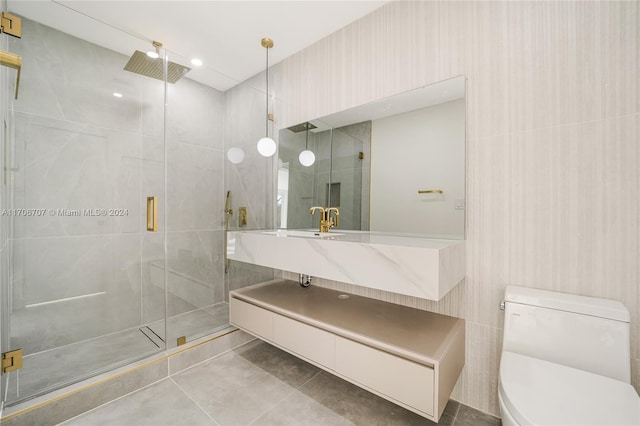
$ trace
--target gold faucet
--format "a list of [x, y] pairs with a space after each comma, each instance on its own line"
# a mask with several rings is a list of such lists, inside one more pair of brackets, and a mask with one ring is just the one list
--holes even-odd
[[[338, 225], [338, 221], [339, 213], [338, 208], [333, 207], [325, 209], [324, 207], [310, 207], [309, 214], [313, 215], [317, 209], [320, 213], [319, 232], [324, 233], [329, 232], [329, 229], [333, 227]], [[335, 224], [330, 214], [333, 210], [334, 214]]]

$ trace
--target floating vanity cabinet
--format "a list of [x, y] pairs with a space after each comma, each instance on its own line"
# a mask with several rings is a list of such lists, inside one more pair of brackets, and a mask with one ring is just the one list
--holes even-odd
[[303, 289], [295, 281], [275, 280], [230, 292], [230, 320], [232, 324], [319, 367], [429, 419], [438, 422], [464, 365], [464, 320], [390, 303], [313, 286]]
[[273, 332], [273, 323], [272, 325], [273, 316], [270, 312], [263, 309], [247, 303], [243, 303], [234, 298], [230, 302], [230, 322], [242, 329], [251, 330], [251, 333], [265, 340], [272, 340]]
[[286, 348], [290, 351], [327, 368], [333, 369], [335, 365], [335, 335], [323, 330], [286, 317], [281, 315], [273, 315], [273, 342], [282, 347]]

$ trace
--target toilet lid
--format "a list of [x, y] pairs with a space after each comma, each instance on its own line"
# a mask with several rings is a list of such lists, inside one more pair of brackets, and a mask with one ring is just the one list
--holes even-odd
[[500, 367], [500, 395], [506, 408], [520, 425], [558, 426], [615, 425], [640, 425], [640, 398], [633, 387], [629, 384], [616, 380], [584, 371], [522, 355], [505, 351], [502, 355]]

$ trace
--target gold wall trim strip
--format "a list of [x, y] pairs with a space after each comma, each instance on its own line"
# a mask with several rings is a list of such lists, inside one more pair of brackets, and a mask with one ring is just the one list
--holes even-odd
[[[47, 405], [58, 401], [78, 393], [96, 386], [110, 381], [165, 360], [182, 353], [206, 344], [240, 330], [237, 328], [229, 331], [175, 352], [170, 354], [166, 354], [157, 359], [151, 360], [133, 368], [113, 374], [112, 376], [106, 377], [95, 382], [83, 386], [34, 405], [0, 418], [0, 422], [6, 421], [27, 413]], [[171, 376], [167, 373], [167, 377]]]

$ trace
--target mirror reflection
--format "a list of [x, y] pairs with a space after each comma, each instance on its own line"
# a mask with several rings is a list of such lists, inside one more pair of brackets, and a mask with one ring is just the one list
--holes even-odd
[[279, 154], [277, 208], [277, 227], [292, 229], [314, 229], [317, 225], [308, 210], [313, 206], [340, 208], [340, 230], [366, 230], [382, 232], [419, 234], [439, 238], [464, 239], [465, 177], [465, 78], [458, 77], [287, 128], [279, 132]]

